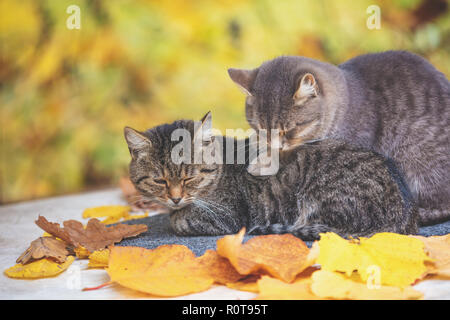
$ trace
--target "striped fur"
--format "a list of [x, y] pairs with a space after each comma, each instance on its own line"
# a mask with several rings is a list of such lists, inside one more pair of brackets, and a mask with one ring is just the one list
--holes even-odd
[[[175, 165], [169, 158], [174, 144], [170, 139], [170, 133], [177, 128], [193, 128], [192, 121], [177, 121], [172, 124], [160, 126], [142, 133], [150, 142], [147, 147], [138, 151], [129, 165], [131, 180], [146, 199], [159, 202], [169, 207], [171, 228], [179, 235], [218, 235], [236, 233], [243, 227], [253, 233], [292, 233], [306, 240], [317, 239], [320, 232], [333, 231], [343, 236], [361, 236], [383, 231], [411, 234], [417, 233], [417, 209], [405, 184], [391, 161], [376, 153], [338, 141], [328, 140], [302, 145], [282, 154], [279, 172], [274, 176], [256, 177], [248, 173], [246, 165], [230, 164], [219, 165], [189, 164]], [[186, 200], [183, 205], [174, 208], [168, 200], [168, 190], [171, 184], [182, 185], [182, 194]], [[168, 181], [168, 185], [163, 186], [153, 181], [163, 178]], [[188, 177], [193, 179], [183, 185], [182, 180]], [[129, 144], [132, 154], [134, 146]], [[147, 154], [139, 158], [138, 153]]]
[[[445, 76], [424, 59], [412, 53], [401, 51], [390, 51], [359, 56], [337, 66], [304, 57], [284, 56], [273, 59], [252, 70], [229, 69], [231, 79], [248, 91], [246, 106], [247, 119], [252, 128], [277, 129], [285, 133], [283, 150], [303, 144], [307, 141], [328, 138], [337, 139], [375, 151], [395, 161], [419, 207], [421, 225], [436, 223], [450, 218], [450, 83]], [[318, 87], [318, 94], [298, 102], [295, 97], [300, 81], [305, 74], [313, 74]], [[320, 121], [320, 125], [311, 127], [304, 124], [314, 120]]]

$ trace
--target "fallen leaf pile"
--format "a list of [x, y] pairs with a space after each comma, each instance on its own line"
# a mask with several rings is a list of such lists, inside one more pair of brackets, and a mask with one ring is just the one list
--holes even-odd
[[[421, 299], [424, 295], [411, 286], [429, 276], [450, 277], [450, 235], [430, 237], [410, 236], [388, 233], [378, 233], [369, 238], [345, 239], [334, 233], [322, 233], [320, 240], [314, 242], [310, 250], [301, 239], [289, 234], [256, 236], [243, 243], [245, 228], [236, 234], [225, 236], [217, 240], [217, 250], [208, 250], [199, 258], [186, 246], [174, 244], [160, 246], [154, 249], [135, 247], [113, 246], [127, 236], [135, 236], [147, 230], [146, 225], [117, 225], [109, 227], [95, 218], [104, 216], [107, 210], [101, 207], [94, 210], [86, 210], [83, 216], [91, 218], [85, 227], [79, 222], [74, 220], [65, 221], [62, 227], [40, 216], [35, 223], [52, 236], [39, 238], [31, 243], [29, 248], [17, 259], [17, 264], [4, 272], [10, 277], [32, 279], [57, 275], [66, 269], [76, 257], [89, 260], [88, 268], [102, 268], [110, 276], [110, 281], [84, 290], [98, 290], [108, 285], [113, 284], [155, 296], [164, 297], [180, 296], [207, 290], [214, 285], [223, 285], [233, 289], [257, 293], [256, 299], [306, 299], [310, 300], [329, 299]], [[123, 208], [118, 207], [108, 211], [110, 216], [123, 217]]]
[[429, 255], [431, 251], [440, 257], [437, 248], [447, 244], [447, 238], [431, 239], [428, 246], [421, 240], [414, 237], [390, 233], [381, 233], [368, 238], [346, 240], [333, 233], [326, 233], [309, 249], [303, 241], [289, 234], [257, 236], [242, 244], [245, 228], [237, 234], [225, 236], [217, 241], [217, 251], [207, 250], [203, 256], [197, 257], [186, 247], [181, 245], [164, 245], [152, 250], [133, 247], [112, 247], [107, 269], [111, 282], [125, 287], [157, 296], [169, 297], [204, 291], [211, 287], [214, 283], [235, 289], [258, 293], [256, 299], [421, 299], [424, 295], [410, 286], [430, 274], [437, 274], [437, 266], [445, 266], [448, 261], [448, 251], [444, 254], [445, 258], [438, 260]]
[[39, 217], [36, 223], [39, 227], [48, 233], [63, 240], [74, 247], [82, 246], [91, 252], [104, 248], [115, 243], [119, 242], [124, 238], [133, 237], [148, 230], [146, 225], [133, 225], [119, 224], [109, 227], [106, 226], [95, 218], [89, 220], [85, 229], [81, 222], [74, 220], [68, 220], [63, 223], [64, 227], [62, 228], [56, 223], [49, 222], [42, 216]]
[[79, 258], [92, 257], [92, 266], [95, 267], [107, 265], [107, 258], [109, 251], [105, 253], [99, 253], [105, 248], [119, 242], [124, 238], [132, 237], [148, 230], [146, 225], [132, 225], [118, 224], [110, 227], [106, 226], [97, 219], [90, 219], [85, 228], [82, 223], [75, 220], [63, 221], [63, 228], [57, 223], [48, 222], [44, 216], [39, 216], [35, 223], [49, 235], [41, 237], [31, 242], [30, 246], [26, 250], [16, 261], [17, 265], [5, 270], [5, 274], [12, 278], [16, 278], [31, 279], [55, 276], [68, 268], [75, 259], [74, 254]]

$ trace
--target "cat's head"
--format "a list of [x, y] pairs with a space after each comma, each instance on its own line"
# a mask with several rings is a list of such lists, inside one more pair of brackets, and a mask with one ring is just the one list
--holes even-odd
[[[207, 194], [216, 183], [221, 170], [220, 164], [207, 164], [202, 161], [198, 164], [194, 163], [194, 152], [206, 147], [213, 142], [214, 137], [211, 136], [211, 114], [209, 113], [199, 122], [187, 120], [181, 120], [155, 127], [144, 132], [140, 132], [128, 127], [124, 128], [124, 133], [132, 159], [129, 167], [130, 179], [146, 201], [156, 201], [171, 210], [177, 210], [191, 203]], [[201, 135], [200, 144], [193, 141]], [[188, 135], [183, 136], [186, 132]]]
[[322, 138], [327, 128], [331, 115], [324, 110], [327, 103], [327, 96], [332, 94], [330, 86], [327, 87], [327, 70], [331, 65], [322, 64], [315, 60], [301, 57], [283, 56], [264, 63], [260, 67], [251, 70], [237, 69], [229, 69], [228, 72], [231, 78], [246, 95], [246, 116], [249, 123], [256, 131], [263, 129], [267, 130], [276, 129], [280, 131], [281, 150], [287, 150], [312, 140]]

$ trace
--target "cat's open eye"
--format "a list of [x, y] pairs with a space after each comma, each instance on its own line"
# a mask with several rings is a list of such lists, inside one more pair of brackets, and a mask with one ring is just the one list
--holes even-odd
[[153, 179], [153, 181], [157, 184], [163, 185], [167, 185], [167, 181], [164, 179]]

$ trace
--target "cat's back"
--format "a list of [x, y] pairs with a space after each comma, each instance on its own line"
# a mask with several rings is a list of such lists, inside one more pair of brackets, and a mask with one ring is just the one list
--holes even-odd
[[[439, 154], [446, 153], [438, 150], [444, 149], [449, 150], [448, 142], [450, 122], [450, 83], [445, 76], [426, 60], [418, 55], [404, 51], [387, 51], [387, 52], [368, 54], [356, 57], [338, 66], [346, 76], [349, 98], [349, 108], [345, 115], [345, 124], [340, 127], [341, 134], [347, 141], [356, 142], [371, 148], [403, 164], [403, 156], [398, 156], [398, 152], [406, 151], [405, 156], [410, 156], [413, 152], [408, 148], [426, 143], [428, 149], [434, 145]], [[405, 149], [404, 145], [411, 146]]]
[[448, 88], [449, 83], [444, 74], [439, 71], [430, 63], [425, 59], [418, 55], [407, 51], [385, 51], [385, 52], [365, 54], [353, 58], [338, 66], [340, 69], [351, 72], [363, 74], [366, 79], [373, 79], [379, 82], [380, 80], [379, 75], [384, 74], [387, 78], [391, 75], [398, 78], [411, 76], [417, 77], [417, 81], [427, 79], [440, 82]]
[[[363, 181], [365, 178], [377, 176], [381, 177], [386, 181], [390, 179], [388, 167], [386, 165], [386, 158], [375, 152], [346, 142], [341, 140], [331, 139], [302, 145], [294, 149], [289, 153], [282, 156], [280, 168], [287, 171], [300, 171], [300, 176], [310, 178], [324, 186], [339, 183], [348, 183], [348, 179], [355, 179]], [[297, 170], [300, 166], [301, 170]]]

